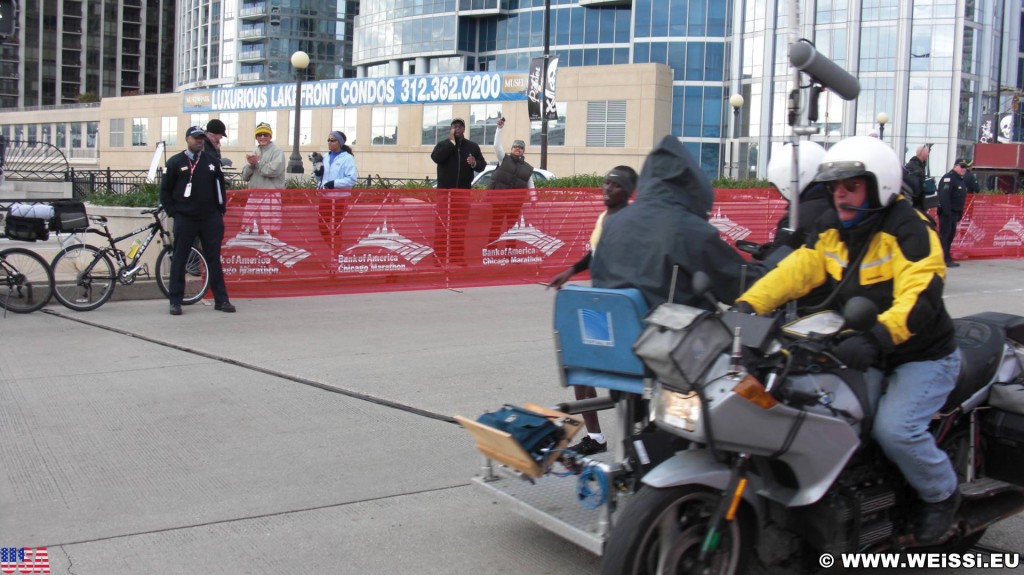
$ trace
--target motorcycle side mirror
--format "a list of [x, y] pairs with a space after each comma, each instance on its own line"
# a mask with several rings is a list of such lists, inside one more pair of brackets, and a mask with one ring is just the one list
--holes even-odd
[[858, 296], [850, 299], [845, 305], [843, 309], [843, 315], [846, 328], [862, 332], [870, 330], [877, 323], [878, 311], [877, 306], [870, 300], [864, 297]]

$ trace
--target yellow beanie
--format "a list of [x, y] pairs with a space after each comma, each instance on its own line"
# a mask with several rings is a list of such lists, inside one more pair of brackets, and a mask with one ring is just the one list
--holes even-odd
[[258, 135], [264, 133], [268, 134], [272, 136], [273, 134], [272, 130], [269, 124], [265, 122], [262, 122], [256, 126], [255, 135]]

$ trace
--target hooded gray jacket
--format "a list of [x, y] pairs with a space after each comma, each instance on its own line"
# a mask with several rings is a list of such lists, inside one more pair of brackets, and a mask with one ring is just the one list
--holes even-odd
[[[670, 135], [654, 148], [646, 160], [639, 179], [637, 197], [630, 207], [605, 219], [599, 245], [592, 256], [591, 273], [594, 287], [607, 288], [638, 288], [652, 308], [667, 301], [674, 265], [679, 266], [674, 302], [709, 309], [709, 302], [692, 294], [692, 277], [701, 270], [711, 276], [714, 295], [720, 301], [731, 305], [741, 292], [741, 270], [746, 266], [744, 289], [767, 272], [766, 265], [749, 263], [731, 246], [720, 237], [717, 229], [709, 221], [714, 195], [710, 183], [695, 160], [677, 139]], [[792, 250], [779, 250], [766, 264], [771, 266]]]

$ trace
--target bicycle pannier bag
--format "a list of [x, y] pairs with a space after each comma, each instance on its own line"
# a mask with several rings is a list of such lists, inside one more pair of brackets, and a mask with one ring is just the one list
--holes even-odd
[[6, 215], [4, 227], [6, 235], [9, 239], [32, 242], [39, 240], [46, 241], [49, 236], [46, 220], [35, 218], [29, 218], [10, 215]]
[[67, 201], [59, 201], [53, 203], [54, 213], [54, 217], [52, 221], [52, 230], [60, 233], [64, 233], [81, 232], [88, 228], [88, 220], [85, 207], [82, 202], [73, 200]]
[[719, 355], [727, 351], [731, 341], [729, 331], [719, 319], [704, 310], [680, 304], [666, 303], [657, 307], [644, 320], [647, 326], [633, 345], [634, 352], [655, 375], [656, 379], [668, 385], [688, 393]]
[[541, 414], [516, 406], [507, 404], [495, 412], [485, 413], [478, 418], [478, 423], [509, 433], [516, 441], [530, 456], [539, 461], [547, 455], [545, 451], [554, 447], [562, 437], [563, 429]]

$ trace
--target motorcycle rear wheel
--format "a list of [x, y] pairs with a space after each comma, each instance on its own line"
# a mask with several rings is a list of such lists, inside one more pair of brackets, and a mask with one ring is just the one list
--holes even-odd
[[715, 575], [742, 575], [751, 553], [753, 535], [748, 510], [741, 506], [734, 521], [726, 525], [721, 535], [717, 551], [709, 556], [710, 570], [706, 571], [697, 559], [712, 515], [721, 501], [722, 493], [702, 486], [690, 485], [661, 489], [645, 486], [629, 501], [617, 519], [603, 556], [602, 575], [695, 575], [707, 573]]

